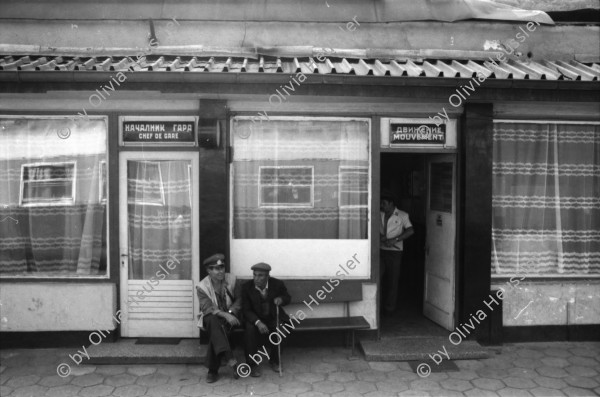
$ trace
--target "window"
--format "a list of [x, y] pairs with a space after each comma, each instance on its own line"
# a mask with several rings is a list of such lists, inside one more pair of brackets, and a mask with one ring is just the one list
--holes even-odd
[[510, 275], [518, 273], [534, 276], [600, 276], [600, 123], [510, 121], [506, 122], [496, 122], [494, 127], [493, 183], [492, 275]]
[[72, 205], [75, 201], [75, 162], [67, 163], [54, 163], [22, 164], [20, 205], [27, 206]]
[[346, 207], [367, 208], [368, 206], [369, 180], [368, 167], [357, 167], [341, 166], [339, 172], [339, 207]]
[[285, 259], [285, 272], [287, 276], [300, 275], [335, 276], [335, 264], [343, 256], [362, 255], [365, 266], [356, 272], [355, 276], [368, 276], [370, 269], [367, 265], [370, 251], [369, 233], [370, 189], [369, 183], [370, 167], [370, 123], [368, 119], [334, 118], [274, 117], [267, 122], [253, 123], [249, 117], [237, 117], [232, 120], [233, 163], [231, 169], [232, 213], [231, 238], [232, 272], [242, 275], [249, 274], [248, 263], [272, 260], [272, 266]]
[[107, 277], [106, 179], [107, 137], [106, 119], [92, 116], [89, 120], [73, 120], [66, 117], [0, 116], [0, 220], [0, 276], [4, 277]]
[[313, 179], [314, 167], [271, 167], [261, 166], [259, 170], [260, 190], [259, 207], [313, 207]]
[[128, 204], [163, 206], [165, 205], [165, 195], [161, 171], [160, 163], [151, 161], [136, 161], [129, 164], [128, 171]]

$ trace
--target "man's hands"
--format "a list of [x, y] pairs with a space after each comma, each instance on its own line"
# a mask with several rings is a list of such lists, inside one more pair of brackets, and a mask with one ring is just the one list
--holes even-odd
[[258, 329], [261, 334], [265, 334], [269, 333], [269, 329], [268, 328], [263, 322], [259, 320], [256, 325]]
[[280, 306], [283, 302], [283, 299], [281, 297], [278, 297], [274, 298], [274, 303], [276, 306]]
[[225, 319], [231, 326], [239, 326], [240, 324], [239, 320], [233, 315], [229, 313], [221, 311], [219, 313], [221, 317]]

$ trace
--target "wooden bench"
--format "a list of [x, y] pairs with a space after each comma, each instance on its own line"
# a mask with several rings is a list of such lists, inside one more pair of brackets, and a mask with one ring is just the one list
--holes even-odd
[[[294, 321], [295, 327], [293, 332], [316, 331], [347, 331], [347, 336], [351, 337], [352, 356], [354, 355], [355, 347], [355, 330], [369, 329], [370, 325], [363, 316], [350, 316], [350, 302], [358, 301], [362, 300], [362, 281], [342, 280], [338, 286], [335, 286], [332, 292], [323, 291], [326, 295], [323, 300], [319, 300], [316, 294], [325, 285], [328, 290], [332, 289], [326, 285], [327, 280], [284, 280], [287, 289], [291, 297], [291, 304], [303, 304], [300, 308], [307, 316], [297, 324]], [[319, 318], [311, 317], [312, 312], [308, 306], [302, 302], [306, 301], [308, 304], [312, 300], [311, 296], [320, 304], [312, 303], [311, 308], [319, 307], [324, 304], [337, 303], [344, 303], [344, 316], [340, 317], [323, 317]], [[290, 310], [285, 311], [291, 315], [297, 313]], [[242, 283], [248, 280], [237, 280]], [[244, 329], [240, 329], [235, 332], [240, 332]]]

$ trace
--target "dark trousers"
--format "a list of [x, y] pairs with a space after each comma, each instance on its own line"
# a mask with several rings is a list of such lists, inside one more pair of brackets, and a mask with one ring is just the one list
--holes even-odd
[[390, 312], [394, 311], [396, 308], [398, 297], [398, 288], [402, 262], [402, 251], [380, 250], [380, 262], [382, 297], [382, 305], [385, 311]]
[[[246, 322], [244, 334], [245, 356], [246, 363], [253, 367], [268, 359], [264, 354], [265, 348], [270, 360], [271, 363], [279, 364], [278, 349], [278, 344], [282, 346], [285, 339], [280, 333], [277, 333], [276, 328], [277, 324], [275, 319], [269, 321], [261, 320], [269, 329], [269, 333], [265, 334], [261, 334], [257, 327], [252, 323]], [[287, 337], [286, 331], [282, 331], [286, 337]], [[271, 338], [268, 337], [273, 334]]]
[[230, 345], [230, 334], [225, 330], [229, 330], [229, 326], [225, 320], [214, 315], [206, 315], [204, 318], [204, 327], [206, 330], [209, 340], [207, 348], [207, 365], [210, 372], [217, 373], [220, 366], [222, 356], [224, 355], [227, 360], [234, 357]]

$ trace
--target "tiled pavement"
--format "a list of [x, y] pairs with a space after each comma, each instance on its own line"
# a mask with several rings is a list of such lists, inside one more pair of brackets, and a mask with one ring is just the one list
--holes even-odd
[[456, 361], [459, 372], [433, 373], [428, 378], [421, 378], [410, 370], [406, 362], [368, 362], [361, 358], [350, 361], [348, 348], [288, 348], [283, 355], [284, 371], [283, 378], [263, 365], [263, 377], [233, 380], [230, 373], [222, 368], [220, 381], [211, 385], [205, 383], [206, 370], [203, 366], [158, 364], [141, 366], [121, 365], [73, 366], [72, 374], [63, 379], [56, 374], [56, 365], [69, 359], [66, 355], [74, 353], [74, 349], [0, 350], [0, 396], [90, 396], [236, 396], [259, 395], [282, 396], [398, 396], [589, 396], [600, 395], [600, 343], [584, 342], [509, 344], [491, 349], [493, 353], [490, 359]]

